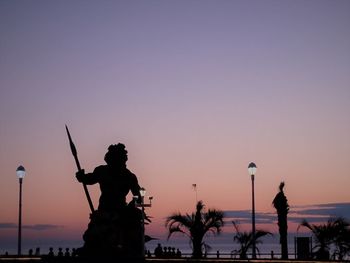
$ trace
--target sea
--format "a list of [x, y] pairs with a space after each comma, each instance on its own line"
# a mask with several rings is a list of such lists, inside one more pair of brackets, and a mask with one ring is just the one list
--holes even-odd
[[[54, 250], [54, 253], [57, 253], [59, 248], [62, 248], [64, 252], [68, 248], [71, 252], [71, 249], [81, 247], [83, 244], [82, 240], [51, 240], [23, 240], [22, 247], [22, 255], [28, 255], [31, 248], [34, 252], [38, 248], [40, 248], [40, 254], [44, 255], [48, 253], [51, 246]], [[232, 236], [226, 235], [222, 237], [211, 237], [204, 239], [207, 246], [207, 257], [217, 257], [218, 253], [220, 258], [233, 258], [238, 257], [237, 253], [233, 253], [239, 249], [239, 245], [233, 242]], [[151, 255], [158, 244], [159, 244], [163, 247], [167, 247], [175, 248], [175, 250], [179, 249], [184, 257], [191, 257], [192, 249], [189, 240], [184, 237], [178, 237], [171, 239], [158, 239], [149, 241], [145, 245], [145, 249], [150, 251]], [[257, 256], [263, 258], [271, 258], [271, 253], [276, 258], [280, 257], [280, 246], [278, 238], [275, 236], [273, 237], [267, 237], [264, 239], [262, 244], [257, 244], [258, 251], [257, 252]], [[17, 239], [8, 240], [8, 242], [0, 243], [0, 255], [7, 253], [10, 255], [17, 255]], [[289, 253], [291, 259], [295, 258], [294, 236], [289, 236]]]
[[[233, 243], [232, 239], [230, 242], [219, 242], [222, 240], [209, 239], [204, 241], [207, 246], [207, 257], [217, 257], [218, 253], [220, 258], [238, 258], [237, 250], [238, 251], [240, 245]], [[191, 245], [188, 240], [154, 240], [146, 244], [146, 250], [150, 250], [151, 254], [159, 243], [163, 247], [168, 247], [175, 248], [175, 250], [179, 249], [183, 256], [191, 256], [192, 250]], [[276, 242], [270, 239], [265, 242], [261, 244], [257, 244], [258, 250], [256, 254], [262, 258], [271, 258], [271, 254], [272, 252], [274, 257], [280, 257], [280, 245], [278, 241]], [[294, 253], [294, 241], [289, 244], [289, 248], [290, 258], [295, 258]]]

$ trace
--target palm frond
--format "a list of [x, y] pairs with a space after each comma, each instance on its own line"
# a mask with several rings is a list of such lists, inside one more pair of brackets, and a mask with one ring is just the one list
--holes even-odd
[[255, 236], [256, 244], [261, 244], [262, 242], [261, 238], [268, 235], [273, 236], [273, 234], [271, 232], [262, 230], [256, 230]]
[[297, 229], [298, 231], [299, 229], [299, 228], [303, 226], [304, 227], [308, 228], [309, 230], [313, 232], [313, 226], [308, 223], [306, 219], [303, 219], [301, 223], [299, 225]]
[[209, 211], [205, 214], [204, 223], [204, 232], [208, 232], [209, 231], [213, 233], [214, 235], [216, 234], [220, 234], [221, 232], [221, 230], [224, 224], [223, 217], [224, 219], [224, 214], [222, 211], [214, 210], [207, 210]]
[[166, 218], [165, 226], [167, 227], [171, 227], [172, 225], [176, 223], [180, 225], [182, 225], [189, 228], [193, 225], [193, 221], [192, 218], [188, 214], [184, 215], [183, 215], [179, 213], [175, 213], [177, 214], [170, 215], [170, 216]]
[[187, 233], [183, 230], [179, 227], [181, 226], [176, 225], [178, 226], [175, 226], [169, 227], [168, 231], [169, 231], [167, 239], [169, 239], [173, 233], [177, 232], [187, 235]]

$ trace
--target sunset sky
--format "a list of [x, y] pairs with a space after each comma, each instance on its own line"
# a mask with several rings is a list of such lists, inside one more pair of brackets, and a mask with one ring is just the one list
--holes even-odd
[[[23, 185], [23, 239], [25, 248], [32, 244], [73, 242], [80, 239], [88, 223], [89, 209], [82, 187], [75, 179], [76, 166], [70, 151], [64, 124], [69, 126], [82, 166], [88, 172], [104, 162], [103, 158], [108, 146], [120, 142], [126, 144], [129, 154], [128, 168], [137, 175], [139, 182], [153, 198], [153, 207], [147, 211], [154, 219], [147, 232], [162, 239], [167, 235], [163, 219], [173, 212], [191, 212], [194, 208], [197, 196], [191, 184], [197, 184], [198, 199], [203, 200], [207, 207], [230, 211], [248, 211], [251, 207], [251, 181], [247, 171], [248, 162], [254, 161], [258, 167], [255, 184], [256, 208], [260, 213], [273, 213], [272, 201], [282, 180], [286, 183], [285, 191], [290, 205], [296, 209], [316, 205], [349, 203], [350, 174], [347, 167], [350, 163], [350, 1], [333, 0], [287, 1], [224, 1], [159, 1], [33, 1], [1, 0], [0, 5], [0, 212], [0, 255], [7, 248], [16, 248], [18, 212], [18, 182], [15, 171], [20, 164], [28, 170]], [[96, 208], [99, 195], [98, 185], [89, 188]], [[275, 232], [276, 226], [270, 217], [269, 225]]]

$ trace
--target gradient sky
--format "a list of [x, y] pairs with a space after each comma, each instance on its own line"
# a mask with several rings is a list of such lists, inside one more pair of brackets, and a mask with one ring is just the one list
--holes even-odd
[[[0, 161], [1, 172], [0, 195], [0, 224], [16, 224], [18, 213], [18, 181], [14, 170], [21, 164], [28, 170], [23, 187], [23, 225], [47, 225], [47, 231], [24, 230], [24, 239], [80, 239], [87, 225], [89, 210], [82, 187], [74, 178], [76, 168], [69, 148], [64, 125], [68, 125], [77, 148], [81, 164], [88, 171], [101, 164], [108, 145], [120, 142], [125, 143], [129, 152], [128, 167], [138, 176], [139, 182], [155, 199], [149, 212], [155, 219], [148, 231], [159, 238], [165, 235], [164, 217], [175, 211], [188, 212], [193, 210], [196, 197], [191, 185], [197, 183], [198, 196], [207, 206], [224, 210], [249, 210], [251, 206], [251, 182], [247, 172], [248, 163], [254, 161], [258, 167], [256, 178], [256, 207], [259, 212], [274, 212], [271, 203], [282, 180], [286, 182], [285, 192], [291, 206], [349, 202], [350, 123], [350, 1], [325, 1], [45, 1], [31, 1], [1, 0], [0, 5]], [[15, 238], [16, 228], [0, 228], [0, 239]], [[89, 188], [96, 207], [100, 190], [95, 186]]]

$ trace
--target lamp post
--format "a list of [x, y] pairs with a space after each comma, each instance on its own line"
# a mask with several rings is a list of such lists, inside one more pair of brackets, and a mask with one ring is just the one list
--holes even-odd
[[18, 231], [18, 256], [22, 255], [21, 254], [21, 237], [22, 219], [22, 183], [26, 173], [25, 168], [21, 165], [17, 168], [16, 172], [17, 176], [19, 179], [19, 212]]
[[251, 176], [252, 186], [252, 237], [253, 241], [252, 243], [253, 247], [252, 256], [253, 259], [256, 259], [256, 249], [255, 230], [255, 206], [254, 187], [254, 179], [257, 168], [255, 164], [256, 163], [251, 162], [248, 166], [248, 172]]
[[145, 212], [145, 207], [151, 207], [152, 205], [152, 203], [153, 197], [149, 197], [150, 204], [145, 204], [144, 202], [144, 198], [146, 194], [146, 191], [144, 187], [140, 188], [141, 203], [138, 205], [136, 206], [141, 207], [142, 211], [142, 223], [141, 221], [142, 227], [142, 231], [141, 235], [142, 241], [142, 249], [141, 253], [143, 259], [145, 256], [145, 215], [144, 210]]

